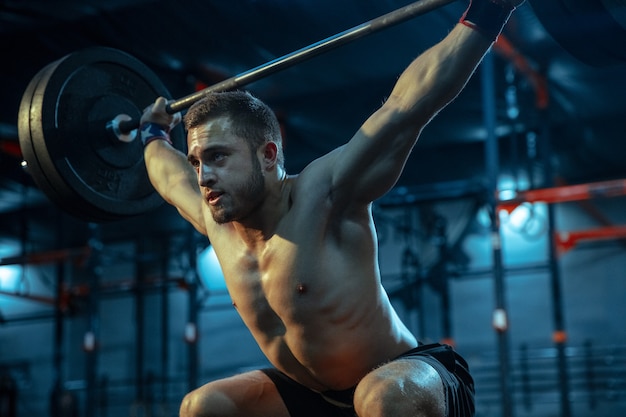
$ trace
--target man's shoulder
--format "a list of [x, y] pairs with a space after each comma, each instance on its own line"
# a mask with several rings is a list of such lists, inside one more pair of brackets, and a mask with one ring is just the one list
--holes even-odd
[[330, 183], [332, 178], [334, 164], [338, 163], [337, 158], [341, 148], [337, 148], [315, 159], [306, 165], [298, 175], [293, 176], [294, 184], [294, 189], [298, 190], [305, 189], [305, 191], [313, 191], [309, 188], [319, 188], [330, 187]]

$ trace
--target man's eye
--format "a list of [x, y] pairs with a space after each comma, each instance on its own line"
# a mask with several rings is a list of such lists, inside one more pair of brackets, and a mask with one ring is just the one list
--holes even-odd
[[226, 154], [222, 152], [216, 152], [212, 154], [212, 160], [217, 161], [219, 161], [225, 158], [226, 156]]
[[198, 160], [191, 160], [189, 161], [192, 167], [196, 168], [200, 167], [198, 166], [200, 165]]

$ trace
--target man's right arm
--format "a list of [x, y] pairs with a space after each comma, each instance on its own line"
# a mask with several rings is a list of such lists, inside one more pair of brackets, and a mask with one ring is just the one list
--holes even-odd
[[158, 132], [158, 126], [163, 127], [162, 135], [158, 133], [153, 134], [149, 131], [140, 130], [144, 147], [144, 158], [150, 181], [158, 193], [170, 204], [203, 235], [207, 235], [202, 208], [202, 195], [197, 180], [196, 174], [183, 153], [173, 147], [167, 140], [167, 135], [164, 131], [170, 129], [180, 122], [180, 114], [170, 115], [165, 112], [166, 101], [162, 98], [158, 98], [155, 103], [147, 108], [141, 118], [141, 125], [153, 124]]
[[194, 226], [202, 235], [207, 235], [202, 209], [202, 197], [195, 173], [183, 153], [175, 149], [165, 141], [158, 140], [148, 144], [143, 152], [150, 181], [159, 194], [170, 204], [174, 206], [182, 216]]

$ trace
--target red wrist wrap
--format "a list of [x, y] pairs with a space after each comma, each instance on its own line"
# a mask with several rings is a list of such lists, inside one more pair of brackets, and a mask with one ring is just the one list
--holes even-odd
[[472, 28], [480, 32], [486, 36], [491, 40], [495, 40], [508, 20], [514, 8], [509, 4], [501, 0], [471, 0], [468, 8], [460, 20], [460, 23]]

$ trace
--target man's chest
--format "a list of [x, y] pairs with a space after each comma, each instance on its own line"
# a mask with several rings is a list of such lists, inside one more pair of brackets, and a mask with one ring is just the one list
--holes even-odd
[[231, 247], [220, 260], [226, 281], [231, 291], [240, 292], [262, 292], [266, 297], [270, 297], [276, 293], [285, 291], [289, 288], [297, 288], [299, 283], [312, 281], [323, 268], [323, 261], [315, 255], [323, 249], [305, 241], [293, 241], [277, 236], [266, 242], [261, 250], [252, 251], [244, 248], [236, 251]]
[[265, 316], [264, 321], [269, 322], [270, 316], [274, 314], [284, 322], [301, 322], [315, 310], [321, 308], [332, 299], [331, 295], [337, 288], [333, 256], [325, 256], [326, 250], [323, 246], [312, 245], [308, 242], [294, 242], [282, 238], [271, 240], [263, 252], [255, 253], [244, 251], [237, 256], [228, 256], [224, 262], [223, 271], [232, 300], [242, 315], [249, 315], [258, 317]]

